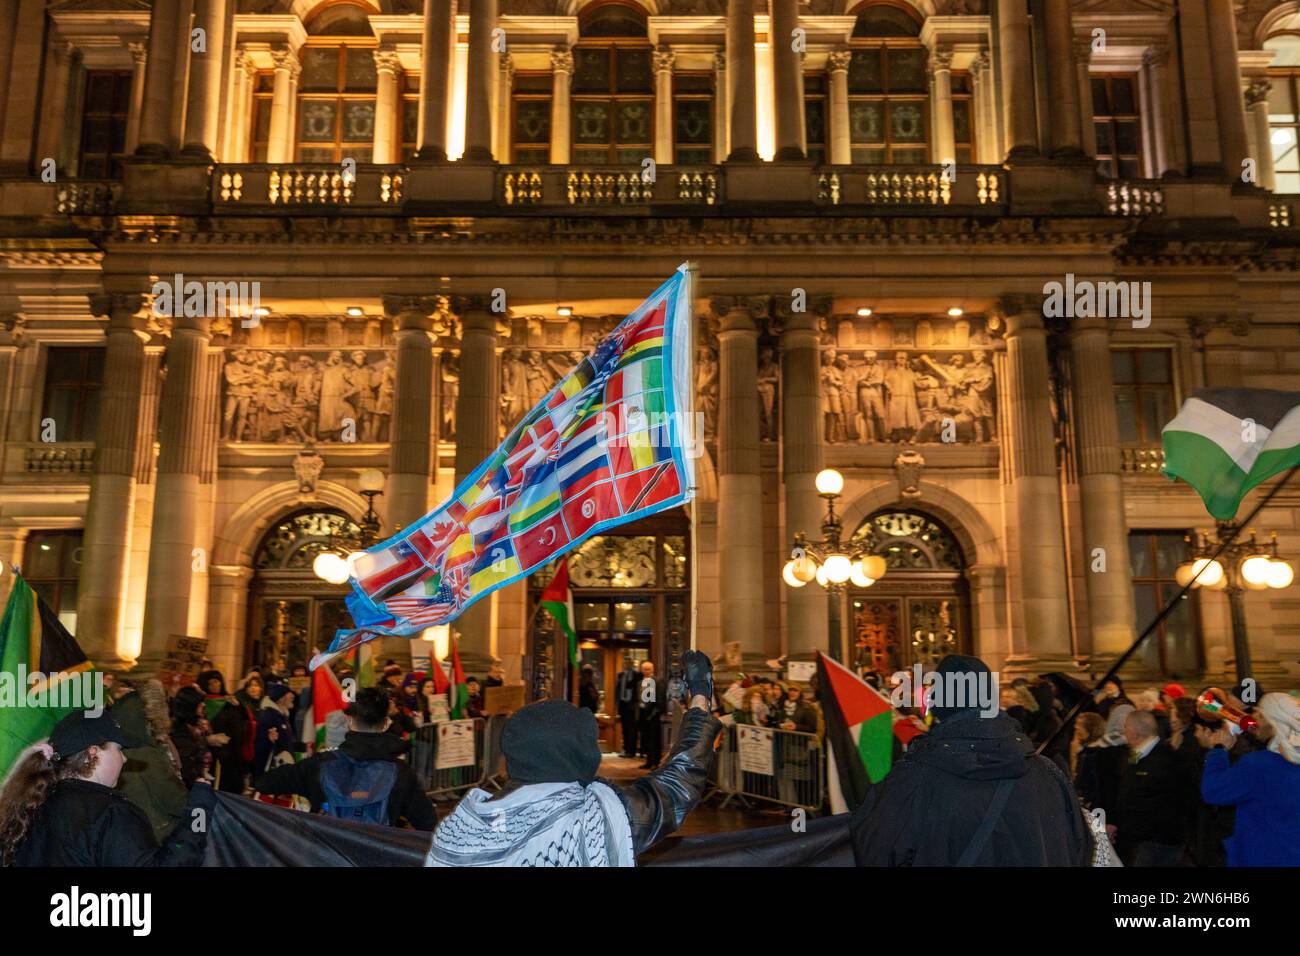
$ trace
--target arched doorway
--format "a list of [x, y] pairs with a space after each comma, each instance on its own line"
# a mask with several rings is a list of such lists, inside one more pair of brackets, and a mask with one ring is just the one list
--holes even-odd
[[920, 511], [891, 509], [873, 513], [855, 531], [853, 539], [864, 551], [884, 556], [888, 570], [885, 576], [869, 588], [849, 588], [850, 616], [853, 638], [852, 661], [858, 671], [875, 670], [885, 675], [909, 668], [918, 661], [927, 670], [948, 653], [968, 653], [971, 646], [969, 600], [964, 573], [966, 558], [955, 536], [938, 521]]
[[281, 658], [290, 666], [308, 663], [314, 649], [323, 650], [332, 640], [336, 630], [353, 626], [344, 601], [348, 589], [346, 585], [332, 585], [314, 575], [311, 567], [316, 556], [329, 548], [331, 536], [357, 538], [361, 530], [346, 514], [329, 508], [290, 513], [272, 526], [263, 537], [255, 553], [244, 661], [247, 667], [270, 664]]
[[[580, 667], [590, 663], [601, 695], [602, 738], [618, 717], [613, 685], [625, 657], [654, 661], [658, 675], [665, 676], [673, 656], [689, 649], [690, 603], [690, 523], [683, 509], [674, 509], [619, 528], [618, 532], [596, 535], [568, 554]], [[556, 571], [554, 563], [529, 576], [529, 647], [526, 668], [533, 698], [573, 695], [577, 679], [568, 666], [568, 648], [549, 614], [539, 607], [540, 596]]]

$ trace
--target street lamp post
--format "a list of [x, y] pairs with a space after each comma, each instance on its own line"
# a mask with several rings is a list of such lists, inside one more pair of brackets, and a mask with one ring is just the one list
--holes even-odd
[[802, 530], [795, 534], [791, 557], [785, 564], [782, 574], [785, 583], [792, 588], [800, 588], [815, 580], [828, 594], [828, 634], [831, 657], [842, 661], [847, 655], [844, 645], [841, 598], [849, 583], [862, 587], [869, 587], [886, 573], [886, 566], [883, 557], [861, 553], [852, 542], [842, 542], [842, 524], [833, 504], [843, 491], [843, 476], [833, 469], [825, 469], [816, 476], [815, 482], [819, 495], [825, 499], [827, 506], [819, 540], [809, 541]]
[[[1260, 545], [1253, 530], [1248, 542], [1235, 541], [1239, 526], [1229, 521], [1218, 521], [1213, 540], [1206, 535], [1198, 533], [1186, 539], [1193, 545], [1194, 557], [1176, 569], [1175, 577], [1179, 585], [1226, 591], [1229, 603], [1237, 681], [1241, 683], [1252, 671], [1244, 599], [1246, 590], [1284, 589], [1294, 581], [1294, 569], [1290, 563], [1278, 557], [1277, 535], [1275, 531], [1269, 546]], [[1220, 549], [1218, 558], [1207, 557]]]
[[381, 526], [374, 508], [374, 498], [383, 493], [385, 482], [384, 475], [377, 469], [369, 468], [363, 470], [359, 477], [360, 493], [367, 499], [367, 510], [358, 522], [359, 534], [355, 537], [331, 536], [328, 549], [317, 555], [313, 562], [313, 571], [316, 576], [332, 584], [344, 584], [352, 574], [349, 558], [354, 553], [365, 550], [379, 539]]

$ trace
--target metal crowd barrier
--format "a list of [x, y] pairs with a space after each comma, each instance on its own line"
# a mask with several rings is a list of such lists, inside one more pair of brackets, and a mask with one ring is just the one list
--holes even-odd
[[475, 718], [474, 724], [475, 758], [473, 763], [457, 767], [437, 769], [437, 724], [431, 724], [420, 727], [411, 735], [408, 762], [425, 792], [432, 798], [456, 795], [477, 786], [487, 789], [499, 789], [504, 775], [504, 765], [500, 746], [501, 734], [508, 715], [496, 715], [489, 718]]
[[825, 796], [826, 770], [825, 748], [817, 735], [771, 728], [767, 732], [771, 734], [770, 752], [765, 748], [755, 749], [753, 744], [748, 745], [743, 761], [739, 737], [742, 729], [749, 725], [726, 725], [708, 781], [712, 789], [706, 796], [723, 795], [723, 808], [734, 800], [748, 805], [747, 797], [816, 812], [822, 808]]

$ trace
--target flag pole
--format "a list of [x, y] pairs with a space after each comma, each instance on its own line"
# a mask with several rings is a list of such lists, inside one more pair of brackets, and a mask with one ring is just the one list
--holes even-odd
[[1300, 469], [1298, 465], [1291, 468], [1254, 507], [1246, 518], [1236, 522], [1234, 527], [1221, 541], [1211, 557], [1203, 563], [1192, 579], [1173, 596], [1132, 644], [1112, 665], [1103, 677], [1097, 682], [1089, 693], [1079, 699], [1067, 714], [1054, 734], [1038, 747], [1037, 753], [1042, 755], [1073, 721], [1104, 684], [1116, 676], [1121, 668], [1137, 651], [1143, 643], [1175, 609], [1182, 598], [1190, 592], [1203, 571], [1222, 554]]
[[[690, 589], [691, 595], [689, 611], [690, 650], [696, 650], [698, 637], [698, 529], [699, 523], [698, 469], [692, 466], [691, 472], [695, 484], [691, 489], [690, 568]], [[685, 274], [686, 295], [690, 310], [691, 343], [689, 351], [689, 374], [688, 387], [691, 398], [690, 424], [693, 430], [696, 419], [695, 399], [696, 361], [697, 350], [699, 346], [694, 296], [698, 277], [698, 268], [695, 260], [687, 260], [682, 267]], [[699, 449], [703, 449], [704, 437], [702, 427], [698, 434], [691, 432]], [[693, 447], [689, 450], [694, 453], [697, 448]]]

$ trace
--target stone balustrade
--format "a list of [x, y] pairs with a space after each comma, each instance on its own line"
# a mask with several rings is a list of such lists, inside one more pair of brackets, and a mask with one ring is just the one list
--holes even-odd
[[211, 179], [211, 200], [216, 211], [232, 211], [222, 207], [385, 207], [399, 209], [403, 200], [408, 172], [404, 166], [360, 166], [354, 171], [349, 168], [306, 164], [239, 164], [213, 167]]
[[650, 175], [638, 167], [527, 167], [503, 166], [498, 173], [497, 201], [506, 206], [554, 205], [594, 207], [658, 204], [690, 204], [713, 205], [720, 201], [721, 171], [714, 167], [671, 167]]
[[94, 469], [95, 445], [90, 443], [59, 442], [61, 443], [34, 443], [27, 446], [24, 453], [25, 469], [28, 473], [50, 473], [91, 474]]
[[1292, 212], [1290, 204], [1283, 202], [1275, 202], [1270, 204], [1269, 213], [1269, 219], [1270, 225], [1274, 228], [1291, 228], [1293, 223]]
[[1100, 187], [1104, 190], [1103, 207], [1112, 215], [1132, 217], [1142, 217], [1164, 215], [1164, 194], [1159, 184], [1151, 180], [1113, 180]]
[[1160, 475], [1165, 463], [1165, 455], [1162, 447], [1141, 448], [1137, 447], [1123, 447], [1121, 451], [1122, 470], [1124, 474], [1139, 475]]
[[920, 207], [932, 211], [948, 207], [994, 207], [997, 212], [1005, 207], [1007, 188], [1005, 172], [999, 167], [967, 165], [946, 167], [934, 165], [915, 167], [881, 166], [848, 166], [826, 167], [819, 171], [817, 179], [817, 202], [829, 205], [852, 205], [863, 204], [875, 207]]

